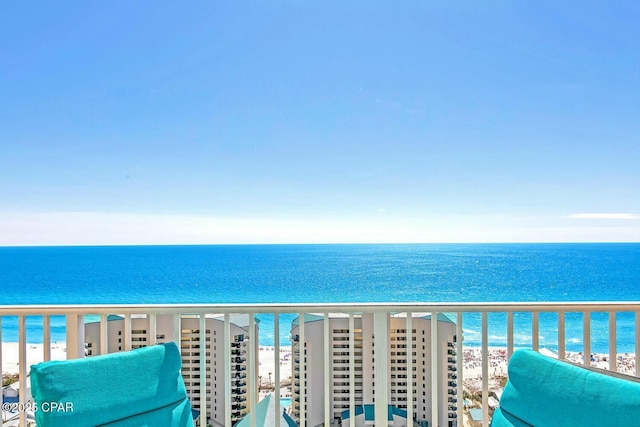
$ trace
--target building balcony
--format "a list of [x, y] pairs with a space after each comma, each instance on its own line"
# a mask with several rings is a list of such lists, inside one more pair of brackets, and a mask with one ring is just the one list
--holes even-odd
[[[435, 350], [428, 355], [427, 371], [442, 371], [433, 376], [429, 388], [442, 404], [434, 408], [429, 425], [445, 425], [451, 419], [463, 419], [463, 405], [451, 405], [461, 401], [465, 376], [463, 356], [466, 349], [472, 347], [479, 356], [479, 386], [484, 408], [489, 407], [489, 380], [494, 369], [489, 352], [492, 336], [505, 336], [503, 358], [508, 361], [516, 346], [516, 338], [529, 337], [520, 346], [540, 350], [544, 347], [551, 348], [560, 359], [566, 359], [569, 352], [591, 355], [593, 350], [607, 354], [608, 368], [613, 371], [625, 369], [617, 356], [628, 352], [640, 361], [638, 347], [619, 351], [618, 344], [621, 334], [640, 335], [637, 329], [640, 321], [631, 322], [635, 329], [617, 324], [618, 318], [640, 312], [640, 302], [610, 303], [605, 302], [571, 303], [423, 303], [336, 304], [174, 305], [58, 305], [0, 306], [0, 320], [4, 329], [13, 321], [17, 324], [17, 369], [20, 379], [18, 393], [22, 407], [26, 407], [29, 362], [26, 358], [34, 353], [27, 338], [27, 324], [29, 324], [29, 340], [43, 344], [42, 360], [51, 360], [52, 334], [51, 319], [61, 317], [66, 328], [66, 340], [57, 344], [66, 346], [66, 359], [85, 358], [85, 342], [90, 344], [91, 355], [130, 350], [141, 342], [134, 340], [132, 322], [143, 314], [147, 320], [145, 343], [156, 343], [158, 335], [164, 335], [166, 341], [182, 342], [180, 324], [162, 332], [163, 323], [155, 321], [161, 315], [181, 315], [204, 318], [211, 315], [220, 315], [226, 332], [216, 335], [218, 349], [227, 359], [215, 361], [217, 372], [204, 380], [204, 373], [212, 359], [207, 356], [189, 357], [190, 366], [198, 365], [199, 371], [183, 370], [183, 375], [191, 375], [190, 382], [202, 373], [199, 385], [190, 385], [194, 396], [211, 396], [212, 382], [219, 381], [229, 394], [242, 393], [245, 401], [218, 392], [218, 407], [227, 403], [226, 422], [237, 420], [258, 402], [257, 377], [259, 338], [250, 327], [246, 336], [236, 340], [229, 332], [229, 315], [246, 314], [249, 319], [266, 314], [272, 316], [313, 313], [340, 313], [349, 316], [372, 315], [375, 331], [374, 349], [376, 355], [391, 348], [391, 334], [388, 329], [388, 317], [400, 313], [423, 313], [434, 318], [447, 313], [454, 333], [450, 336], [426, 335], [427, 347]], [[390, 375], [406, 375], [410, 367], [416, 368], [418, 363], [410, 363], [401, 362], [375, 367], [375, 389], [391, 389]], [[305, 388], [296, 391], [294, 403], [301, 424], [305, 424], [305, 413], [300, 411], [298, 402], [313, 402], [307, 395], [314, 389], [309, 376]], [[302, 326], [292, 337], [292, 353], [301, 359], [302, 342], [308, 343], [309, 331]], [[99, 315], [96, 338], [88, 342], [84, 315]], [[109, 340], [115, 336], [110, 315], [119, 315], [125, 325], [115, 344]], [[541, 334], [541, 322], [553, 318], [555, 335], [550, 339], [547, 333]], [[577, 318], [582, 328], [578, 336], [567, 334], [567, 324]], [[293, 365], [296, 382], [314, 366]], [[347, 360], [343, 367], [361, 374], [357, 368], [363, 364]], [[206, 342], [205, 330], [188, 333], [202, 343]], [[361, 402], [346, 389], [347, 404]], [[17, 414], [23, 427], [27, 427], [27, 413]], [[401, 394], [409, 399], [417, 397], [407, 387]], [[211, 418], [207, 408], [201, 407], [201, 418]], [[377, 412], [386, 414], [387, 401], [374, 403], [385, 410]], [[332, 346], [324, 350], [324, 357], [332, 359]], [[483, 413], [484, 425], [489, 425], [488, 409]], [[271, 372], [276, 372], [279, 368], [277, 357]], [[5, 351], [0, 357], [7, 359], [12, 356]], [[375, 425], [386, 425], [386, 419], [381, 419]], [[327, 407], [326, 414], [333, 414], [333, 407]], [[591, 364], [590, 357], [578, 363]], [[198, 349], [200, 344], [191, 344], [190, 349]], [[630, 374], [637, 375], [637, 363]], [[350, 384], [352, 378], [339, 379]], [[493, 322], [496, 316], [503, 320]], [[409, 340], [403, 335], [403, 343]], [[599, 332], [592, 336], [591, 330]]]

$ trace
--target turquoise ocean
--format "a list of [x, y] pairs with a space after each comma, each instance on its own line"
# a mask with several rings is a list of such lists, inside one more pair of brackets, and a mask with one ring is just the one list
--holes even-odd
[[[106, 246], [84, 247], [0, 247], [0, 304], [76, 304], [167, 303], [426, 302], [528, 302], [551, 301], [640, 301], [640, 244], [438, 244], [362, 245], [240, 245], [218, 246]], [[633, 313], [618, 313], [617, 318], [618, 352], [630, 352], [635, 350]], [[594, 313], [591, 321], [592, 351], [608, 352], [607, 313]], [[582, 351], [582, 314], [566, 313], [567, 350]], [[557, 348], [557, 315], [542, 313], [540, 317], [540, 344], [553, 350]], [[506, 314], [489, 314], [489, 345], [506, 345]], [[524, 346], [531, 344], [531, 315], [515, 313], [515, 345]], [[469, 313], [463, 320], [465, 345], [480, 345], [480, 314]], [[273, 318], [268, 315], [260, 315], [260, 344], [273, 345]], [[27, 341], [42, 342], [42, 317], [34, 316], [27, 319]], [[2, 341], [17, 341], [17, 319], [6, 315], [2, 320]], [[52, 342], [65, 340], [64, 318], [52, 318]], [[288, 345], [291, 314], [281, 316], [281, 345]]]

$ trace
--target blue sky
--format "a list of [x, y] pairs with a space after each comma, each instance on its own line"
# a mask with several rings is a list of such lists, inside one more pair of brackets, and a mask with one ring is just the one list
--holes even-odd
[[5, 1], [0, 7], [0, 245], [327, 242], [465, 242], [640, 241], [640, 7], [634, 2], [445, 2], [390, 2], [282, 1], [108, 2], [41, 2], [37, 5]]

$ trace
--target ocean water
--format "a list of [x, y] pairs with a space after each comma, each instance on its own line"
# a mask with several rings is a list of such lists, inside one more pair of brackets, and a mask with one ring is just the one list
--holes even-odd
[[[408, 244], [404, 245], [254, 245], [220, 246], [118, 246], [96, 247], [0, 247], [0, 304], [45, 304], [202, 303], [337, 302], [445, 302], [640, 301], [640, 244]], [[632, 313], [618, 313], [617, 318], [618, 352], [631, 352], [635, 348]], [[566, 313], [567, 349], [582, 350], [582, 316], [578, 313]], [[607, 313], [594, 313], [591, 322], [593, 351], [607, 352], [608, 336], [598, 331], [607, 329]], [[557, 317], [542, 313], [540, 317], [541, 345], [556, 349]], [[489, 314], [490, 345], [506, 345], [506, 314]], [[517, 313], [515, 317], [515, 344], [525, 346], [531, 343], [531, 316]], [[480, 315], [471, 313], [464, 317], [464, 344], [479, 345]], [[41, 317], [28, 317], [27, 338], [29, 342], [42, 342]], [[260, 341], [265, 346], [273, 343], [273, 322], [271, 316], [261, 316]], [[17, 341], [16, 318], [4, 316], [2, 340]], [[64, 340], [64, 319], [55, 317], [52, 321], [52, 341]], [[281, 319], [281, 344], [287, 346], [291, 316], [283, 315]]]

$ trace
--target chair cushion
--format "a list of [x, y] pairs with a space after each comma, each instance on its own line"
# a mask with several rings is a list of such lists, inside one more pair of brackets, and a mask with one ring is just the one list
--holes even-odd
[[531, 425], [526, 423], [505, 411], [501, 408], [497, 408], [492, 416], [491, 427], [531, 427]]
[[190, 416], [187, 421], [181, 414], [188, 411], [182, 405], [189, 406], [184, 383], [180, 373], [181, 365], [180, 353], [174, 342], [123, 352], [81, 359], [40, 363], [31, 367], [31, 390], [37, 409], [35, 413], [37, 424], [45, 426], [96, 426], [139, 416], [140, 422], [134, 425], [144, 425], [144, 417], [152, 418], [159, 416], [184, 421], [182, 424], [160, 424], [170, 426], [193, 426]]
[[509, 377], [500, 401], [500, 408], [492, 423], [494, 427], [530, 425], [544, 427], [566, 427], [590, 425], [632, 425], [640, 421], [640, 383], [613, 377], [541, 355], [531, 350], [517, 350], [513, 355], [508, 366]]
[[99, 427], [147, 427], [170, 426], [191, 426], [193, 422], [192, 419], [193, 415], [188, 399], [180, 401], [152, 411], [142, 414], [135, 415], [131, 417], [105, 424]]

